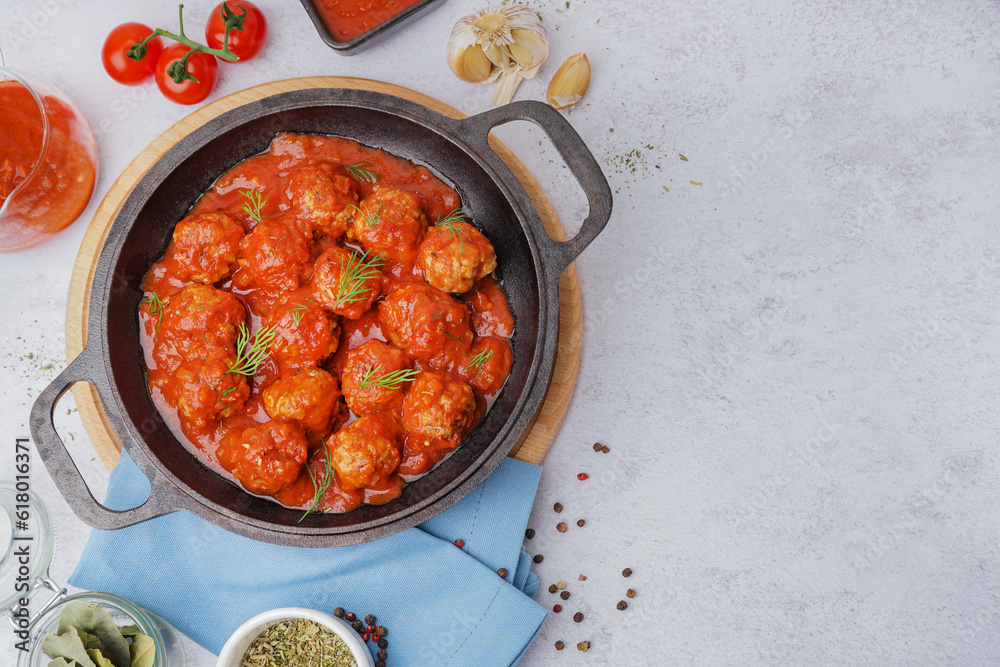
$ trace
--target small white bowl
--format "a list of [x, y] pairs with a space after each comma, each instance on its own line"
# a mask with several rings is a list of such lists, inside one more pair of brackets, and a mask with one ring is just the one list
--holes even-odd
[[260, 614], [252, 618], [239, 627], [224, 645], [217, 660], [216, 667], [239, 667], [246, 651], [257, 637], [269, 627], [281, 621], [293, 619], [305, 619], [313, 621], [329, 629], [340, 637], [350, 649], [359, 667], [375, 667], [370, 652], [352, 627], [344, 621], [326, 613], [304, 608], [287, 607], [271, 610]]

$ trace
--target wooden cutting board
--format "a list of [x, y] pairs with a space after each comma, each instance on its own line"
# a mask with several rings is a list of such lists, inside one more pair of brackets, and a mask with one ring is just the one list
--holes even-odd
[[[67, 360], [75, 358], [84, 349], [87, 333], [87, 317], [93, 279], [97, 261], [112, 222], [131, 190], [154, 162], [184, 136], [222, 113], [249, 102], [281, 92], [310, 88], [349, 88], [375, 91], [408, 99], [449, 117], [464, 118], [464, 114], [440, 101], [420, 93], [395, 85], [371, 80], [343, 77], [309, 77], [279, 81], [260, 85], [226, 96], [199, 109], [180, 121], [161, 135], [139, 154], [114, 183], [96, 211], [83, 240], [73, 271], [67, 304], [66, 333]], [[575, 266], [571, 265], [560, 279], [560, 323], [559, 344], [552, 381], [536, 422], [520, 448], [510, 455], [518, 459], [537, 464], [541, 462], [565, 416], [577, 378], [582, 342], [582, 304]], [[72, 387], [81, 418], [98, 454], [110, 471], [116, 463], [122, 446], [108, 423], [96, 391], [91, 385], [81, 382]], [[536, 180], [507, 147], [491, 136], [490, 144], [518, 178], [531, 198], [548, 232], [557, 240], [565, 240], [566, 235], [551, 203]]]

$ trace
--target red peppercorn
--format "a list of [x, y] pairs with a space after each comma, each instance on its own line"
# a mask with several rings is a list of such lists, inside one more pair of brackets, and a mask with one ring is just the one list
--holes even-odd
[[365, 629], [366, 632], [370, 634], [374, 632], [375, 628], [374, 624], [369, 624]]
[[465, 545], [464, 541], [460, 539], [455, 539], [454, 543], [456, 547], [461, 548]]
[[378, 635], [376, 634], [371, 636], [371, 640], [376, 643], [378, 643], [378, 641], [382, 638]]
[[348, 622], [352, 622], [356, 619], [356, 615], [352, 612], [348, 612], [344, 617]]
[[553, 610], [556, 614], [562, 611], [562, 605], [557, 604], [553, 606]]
[[577, 476], [578, 480], [583, 481], [588, 479], [589, 477], [590, 476], [586, 473], [579, 473]]
[[363, 641], [365, 642], [369, 641], [370, 635], [367, 633], [363, 633], [362, 636]]

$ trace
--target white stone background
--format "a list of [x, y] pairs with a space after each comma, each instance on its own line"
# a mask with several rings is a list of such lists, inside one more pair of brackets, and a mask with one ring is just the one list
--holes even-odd
[[[997, 229], [1000, 127], [997, 123], [1000, 8], [995, 0], [878, 0], [668, 1], [529, 0], [552, 32], [551, 57], [538, 78], [522, 85], [518, 99], [542, 99], [548, 79], [567, 56], [586, 50], [595, 69], [591, 91], [569, 118], [600, 161], [616, 194], [612, 223], [577, 262], [585, 307], [584, 355], [573, 405], [547, 458], [531, 524], [539, 533], [527, 548], [542, 553], [540, 603], [552, 605], [547, 585], [562, 578], [574, 594], [561, 615], [551, 615], [522, 665], [987, 665], [1000, 663], [999, 411], [1000, 238]], [[107, 30], [126, 19], [174, 28], [177, 8], [171, 3], [74, 0], [0, 0], [0, 44], [7, 64], [48, 80], [69, 93], [100, 133], [100, 176], [95, 198], [81, 221], [41, 248], [0, 257], [0, 437], [8, 470], [15, 436], [27, 435], [28, 410], [36, 394], [64, 365], [64, 313], [71, 268], [88, 219], [115, 178], [141, 148], [191, 110], [163, 100], [154, 86], [123, 88], [104, 76], [98, 54]], [[324, 47], [297, 1], [259, 0], [271, 23], [270, 43], [261, 58], [224, 68], [216, 97], [259, 83], [302, 75], [355, 75], [410, 86], [473, 114], [489, 108], [490, 88], [462, 83], [450, 74], [442, 53], [452, 23], [480, 3], [452, 0], [354, 58], [343, 58]], [[586, 212], [580, 193], [555, 153], [525, 122], [500, 132], [550, 192], [569, 229]], [[36, 459], [34, 486], [53, 510], [59, 538], [52, 575], [65, 582], [87, 537]], [[58, 412], [77, 460], [99, 494], [107, 478], [67, 398]], [[215, 0], [187, 2], [188, 29], [195, 33]], [[188, 642], [191, 666], [213, 666], [214, 656]], [[625, 613], [614, 609], [629, 585], [639, 592]], [[0, 641], [0, 663], [11, 664], [11, 641]], [[595, 439], [611, 446], [608, 456], [590, 450]], [[593, 642], [586, 655], [574, 649], [585, 638]], [[569, 533], [556, 533], [557, 520], [569, 520]]]

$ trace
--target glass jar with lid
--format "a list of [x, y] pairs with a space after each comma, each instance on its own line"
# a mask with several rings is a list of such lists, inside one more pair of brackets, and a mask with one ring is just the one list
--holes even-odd
[[[178, 634], [171, 625], [159, 617], [114, 594], [102, 592], [83, 592], [71, 595], [48, 575], [54, 550], [55, 536], [50, 516], [43, 502], [34, 494], [9, 483], [0, 483], [0, 550], [4, 551], [0, 563], [0, 602], [14, 630], [18, 653], [17, 667], [46, 667], [52, 659], [41, 651], [42, 637], [58, 628], [61, 611], [68, 602], [78, 601], [97, 606], [109, 613], [118, 626], [134, 625], [154, 641], [155, 655], [153, 667], [186, 667], [186, 658]], [[29, 613], [27, 604], [36, 594], [40, 598], [47, 591], [49, 596], [34, 613]]]

